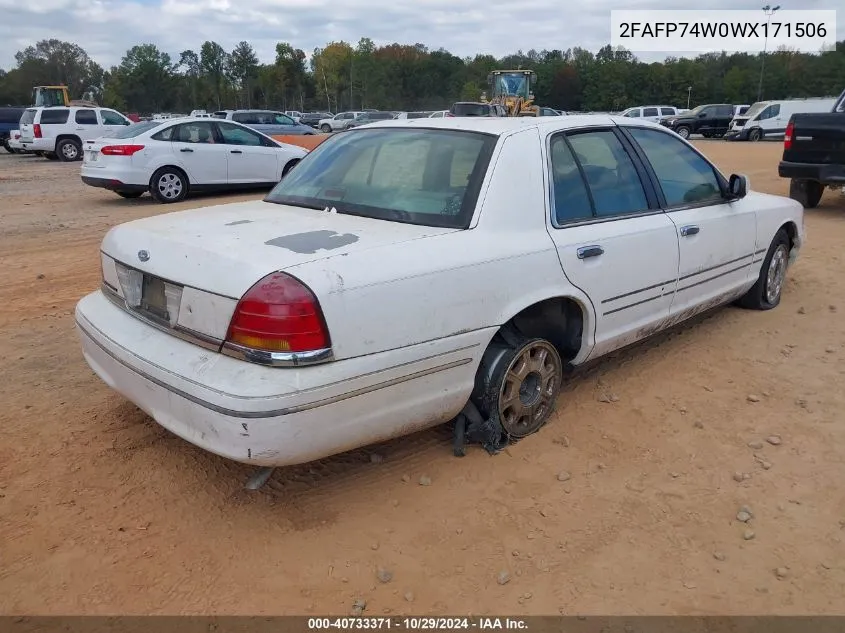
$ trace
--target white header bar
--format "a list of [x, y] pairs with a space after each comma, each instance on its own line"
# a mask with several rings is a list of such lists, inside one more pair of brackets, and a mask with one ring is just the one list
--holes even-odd
[[738, 52], [757, 53], [764, 50], [773, 51], [782, 46], [802, 52], [816, 53], [834, 48], [837, 40], [836, 10], [778, 10], [769, 16], [762, 10], [612, 10], [611, 15], [611, 45], [623, 47], [634, 52]]

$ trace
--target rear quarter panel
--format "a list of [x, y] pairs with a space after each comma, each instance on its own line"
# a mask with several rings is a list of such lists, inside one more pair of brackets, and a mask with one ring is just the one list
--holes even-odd
[[804, 209], [801, 204], [789, 198], [757, 192], [750, 192], [746, 198], [748, 202], [752, 202], [756, 206], [757, 232], [756, 250], [760, 251], [768, 249], [777, 232], [786, 225], [791, 223], [795, 226], [797, 233], [795, 246], [800, 249], [804, 241]]

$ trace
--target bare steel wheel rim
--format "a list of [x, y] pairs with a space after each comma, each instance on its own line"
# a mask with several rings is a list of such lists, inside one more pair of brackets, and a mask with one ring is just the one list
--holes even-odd
[[72, 143], [65, 143], [62, 147], [62, 152], [65, 158], [72, 160], [76, 159], [78, 155], [78, 151], [76, 146]]
[[505, 373], [499, 396], [499, 420], [505, 430], [510, 436], [521, 437], [531, 434], [541, 427], [551, 412], [560, 386], [562, 375], [562, 365], [559, 355], [551, 344], [545, 341], [536, 341], [526, 346], [514, 357]]
[[767, 271], [766, 290], [766, 298], [769, 303], [773, 303], [777, 300], [781, 293], [785, 277], [788, 255], [786, 245], [780, 244], [775, 251], [772, 257]]
[[681, 127], [683, 128], [679, 128], [678, 133], [682, 138], [688, 138], [690, 134], [687, 128]]
[[158, 181], [157, 186], [159, 192], [165, 199], [173, 199], [177, 197], [181, 194], [183, 187], [181, 180], [178, 176], [172, 173], [166, 173], [161, 176]]

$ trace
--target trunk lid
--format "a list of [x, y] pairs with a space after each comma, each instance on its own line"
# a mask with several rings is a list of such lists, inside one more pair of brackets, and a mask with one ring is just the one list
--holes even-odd
[[453, 232], [460, 229], [429, 227], [351, 216], [258, 201], [251, 201], [196, 209], [145, 218], [117, 226], [110, 230], [103, 240], [102, 249], [105, 254], [124, 264], [165, 280], [237, 299], [265, 275], [312, 261]]

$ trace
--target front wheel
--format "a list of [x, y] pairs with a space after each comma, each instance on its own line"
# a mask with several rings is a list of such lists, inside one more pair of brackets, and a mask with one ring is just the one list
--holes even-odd
[[754, 128], [748, 132], [748, 140], [754, 142], [760, 141], [762, 138], [762, 134], [760, 128]]
[[476, 390], [481, 412], [489, 418], [496, 417], [508, 437], [518, 439], [538, 431], [547, 421], [553, 410], [561, 387], [563, 368], [561, 357], [552, 343], [542, 338], [527, 339], [517, 335], [513, 341], [492, 344], [485, 353], [478, 375]]
[[689, 139], [691, 133], [689, 128], [684, 126], [680, 126], [682, 127], [678, 127], [676, 131], [679, 136], [684, 139]]
[[762, 310], [769, 310], [775, 308], [780, 302], [783, 287], [785, 283], [791, 245], [788, 234], [784, 229], [780, 229], [775, 236], [763, 261], [758, 279], [752, 288], [738, 302], [740, 306], [751, 309]]
[[819, 181], [800, 179], [791, 179], [790, 183], [789, 196], [801, 204], [806, 208], [813, 208], [817, 207], [823, 195], [824, 187]]
[[177, 169], [172, 167], [165, 167], [156, 171], [150, 181], [150, 192], [153, 198], [162, 203], [173, 203], [181, 201], [187, 196], [189, 185], [188, 180], [184, 173]]
[[327, 124], [324, 124], [320, 126], [320, 128], [322, 132], [327, 134], [331, 132], [332, 130], [331, 126]]

